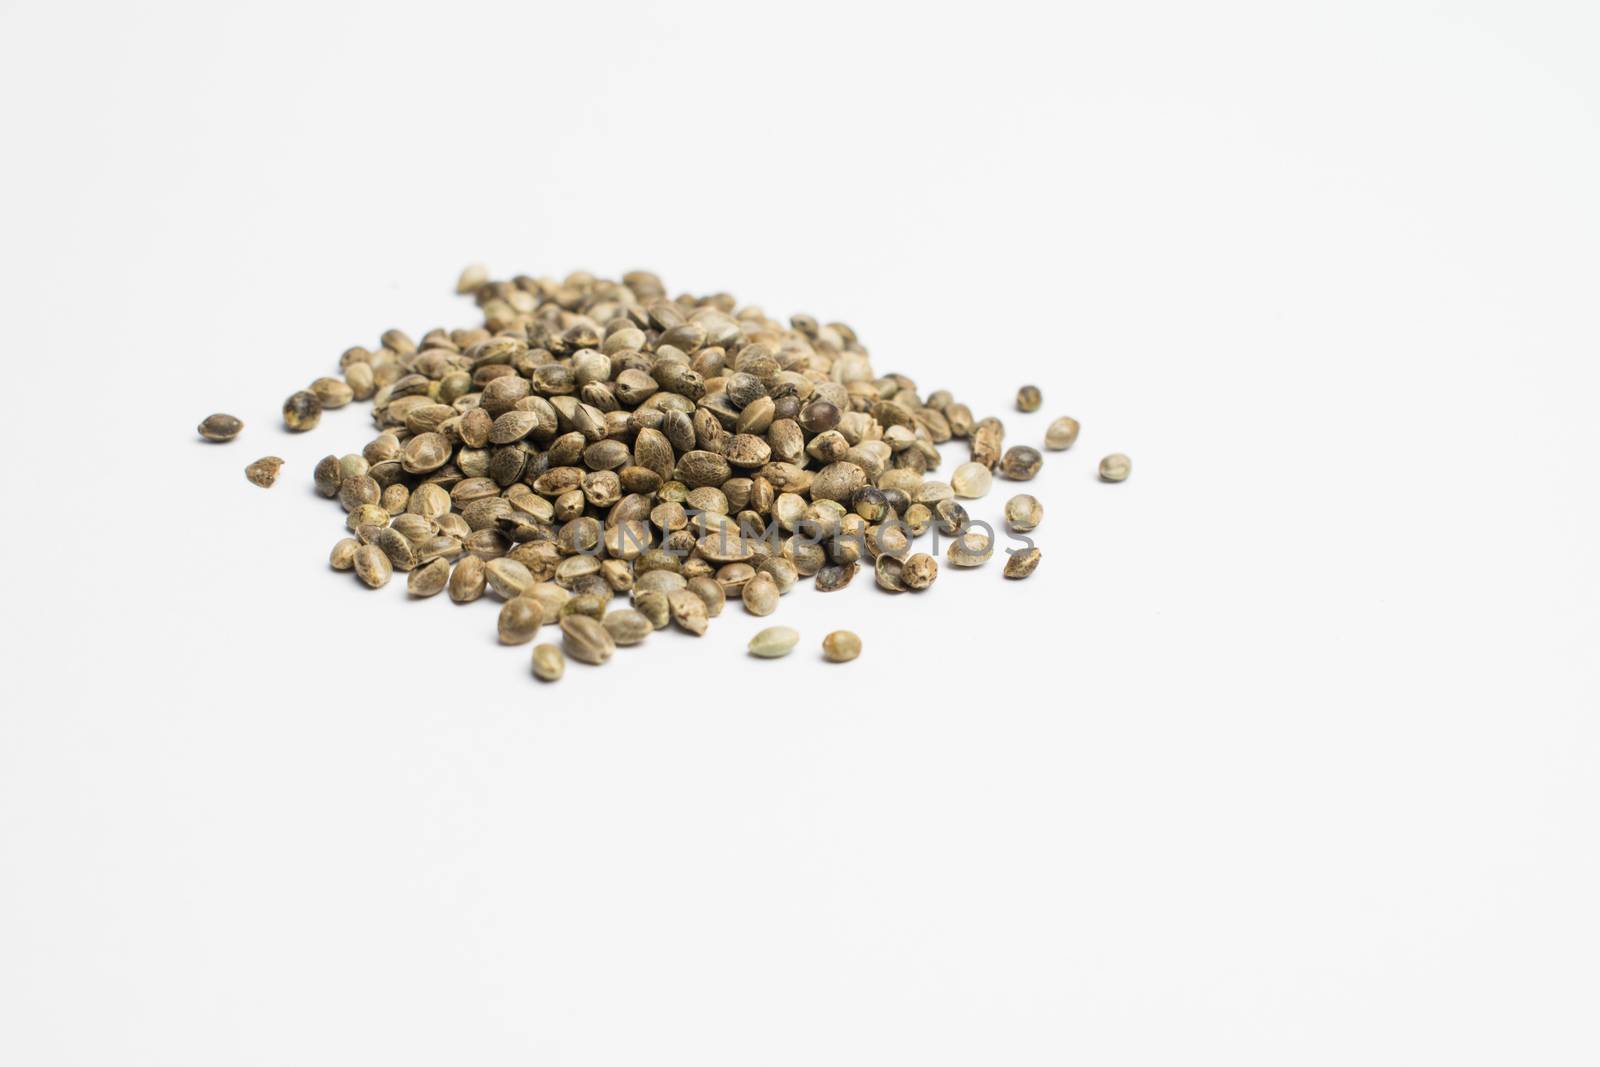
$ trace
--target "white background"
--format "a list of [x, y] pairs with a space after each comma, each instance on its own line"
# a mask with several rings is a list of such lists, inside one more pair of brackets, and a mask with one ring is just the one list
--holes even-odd
[[[0, 1061], [14, 1065], [521, 1064], [1594, 1064], [1600, 993], [1596, 408], [1600, 343], [1600, 20], [1589, 3], [798, 5], [0, 4], [5, 417], [4, 711], [0, 711]], [[383, 330], [476, 322], [450, 288], [472, 259], [505, 274], [656, 269], [671, 286], [852, 323], [883, 369], [952, 389], [1035, 444], [1054, 415], [1080, 418], [1083, 436], [1028, 488], [1045, 502], [1041, 568], [1027, 584], [947, 570], [924, 597], [798, 589], [768, 621], [732, 608], [699, 641], [670, 631], [549, 687], [530, 678], [527, 649], [497, 646], [491, 604], [407, 603], [401, 582], [375, 594], [325, 567], [343, 513], [308, 489], [312, 463], [370, 437], [365, 409], [336, 412], [304, 438], [278, 429], [280, 400]], [[744, 642], [769, 621], [806, 635], [788, 661], [751, 662]], [[847, 668], [821, 663], [816, 644], [839, 625], [860, 632], [866, 652]], [[215, 409], [247, 420], [237, 443], [207, 447], [191, 428]], [[270, 493], [243, 480], [245, 463], [274, 452], [289, 463]], [[1094, 462], [1118, 449], [1135, 461], [1126, 485], [1097, 484]], [[1009, 411], [1023, 382], [1044, 388], [1043, 413]], [[1000, 482], [975, 512], [993, 520], [1014, 486]]]

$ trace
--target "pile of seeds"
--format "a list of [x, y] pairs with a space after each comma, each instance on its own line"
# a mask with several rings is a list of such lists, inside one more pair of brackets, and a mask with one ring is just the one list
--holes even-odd
[[[904, 374], [877, 374], [853, 329], [801, 314], [781, 323], [725, 294], [670, 297], [657, 275], [634, 271], [613, 282], [588, 274], [493, 281], [482, 267], [471, 267], [457, 284], [483, 311], [480, 328], [428, 331], [417, 341], [397, 329], [383, 333], [376, 348], [352, 347], [339, 360], [343, 378], [322, 378], [285, 400], [284, 423], [293, 432], [313, 429], [325, 409], [370, 399], [377, 434], [359, 454], [325, 457], [312, 473], [317, 489], [344, 507], [348, 536], [333, 547], [329, 563], [376, 589], [403, 571], [411, 595], [471, 602], [490, 592], [503, 601], [497, 629], [506, 644], [529, 643], [545, 625], [558, 626], [562, 642], [534, 648], [533, 673], [552, 682], [564, 674], [566, 658], [597, 665], [669, 624], [700, 635], [735, 597], [751, 615], [767, 616], [803, 578], [823, 592], [845, 588], [865, 566], [890, 593], [926, 591], [938, 576], [939, 538], [948, 539], [947, 561], [960, 568], [981, 567], [994, 555], [995, 531], [969, 517], [961, 502], [986, 496], [996, 478], [1031, 481], [1044, 459], [1031, 445], [1006, 446], [1001, 420], [979, 417], [944, 389], [924, 395]], [[1028, 532], [1043, 519], [1039, 501], [1024, 494], [1006, 506], [1007, 529]], [[772, 627], [750, 644], [756, 656], [781, 656], [794, 646], [793, 630]], [[960, 441], [971, 454], [947, 483], [928, 477], [941, 463], [941, 446]], [[1060, 417], [1044, 435], [1047, 449], [1069, 449], [1079, 433], [1076, 420]], [[1005, 565], [1006, 578], [1025, 578], [1037, 567], [1041, 553], [1027, 542]], [[825, 657], [842, 662], [859, 654], [860, 640], [842, 630], [827, 637]], [[243, 424], [216, 414], [199, 428], [208, 440], [231, 440]], [[268, 487], [282, 462], [270, 457], [250, 466], [250, 480]], [[1120, 482], [1129, 466], [1120, 454], [1101, 463], [1101, 478]], [[1041, 391], [1029, 385], [1018, 392], [1019, 410], [1039, 410]], [[914, 540], [932, 533], [935, 554], [913, 551]]]

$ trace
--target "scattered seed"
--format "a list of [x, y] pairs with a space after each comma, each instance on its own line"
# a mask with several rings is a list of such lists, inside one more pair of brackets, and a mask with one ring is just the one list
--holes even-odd
[[1005, 506], [1004, 514], [1008, 529], [1014, 532], [1027, 532], [1036, 528], [1042, 520], [1043, 514], [1042, 504], [1033, 496], [1028, 494], [1019, 494], [1009, 499]]
[[797, 644], [800, 636], [797, 630], [784, 626], [773, 626], [762, 630], [752, 637], [748, 645], [748, 650], [751, 654], [760, 658], [777, 658], [787, 655]]
[[283, 404], [283, 415], [285, 424], [292, 432], [304, 432], [315, 428], [319, 423], [322, 411], [322, 404], [316, 394], [310, 391], [302, 390], [291, 395]]
[[957, 467], [952, 475], [950, 484], [956, 496], [970, 499], [981, 498], [989, 492], [992, 485], [993, 476], [990, 468], [980, 463], [968, 462]]
[[1018, 445], [1007, 450], [1001, 464], [1001, 475], [1009, 480], [1031, 480], [1038, 472], [1042, 465], [1042, 457], [1039, 451], [1029, 446]]
[[830, 632], [823, 640], [822, 645], [825, 658], [831, 662], [841, 663], [853, 660], [859, 656], [862, 647], [860, 638], [852, 632], [844, 630]]
[[1115, 483], [1125, 481], [1131, 472], [1131, 460], [1125, 454], [1115, 453], [1102, 458], [1099, 465], [1099, 476], [1103, 481]]
[[1008, 559], [1004, 567], [1004, 577], [1011, 579], [1023, 579], [1029, 577], [1037, 567], [1041, 557], [1041, 551], [1036, 547], [1013, 552]]
[[994, 546], [994, 539], [987, 530], [975, 527], [967, 530], [952, 541], [947, 552], [948, 561], [958, 567], [975, 567], [983, 565], [992, 557]]
[[551, 682], [558, 680], [562, 677], [565, 667], [565, 658], [560, 647], [554, 644], [544, 643], [534, 647], [532, 654], [532, 669], [535, 676], [544, 681]]
[[1051, 422], [1045, 433], [1045, 447], [1051, 450], [1062, 450], [1069, 449], [1075, 442], [1078, 436], [1080, 427], [1078, 421], [1070, 417], [1061, 417]]
[[273, 486], [284, 463], [284, 459], [273, 456], [268, 456], [257, 460], [246, 467], [245, 472], [247, 479], [253, 484], [263, 488], [269, 488]]
[[1037, 411], [1043, 402], [1040, 390], [1034, 385], [1025, 385], [1018, 390], [1016, 404], [1018, 411], [1029, 413]]
[[242, 431], [244, 424], [240, 419], [226, 414], [218, 413], [209, 416], [199, 424], [197, 429], [200, 436], [206, 440], [214, 442], [225, 442], [233, 440]]

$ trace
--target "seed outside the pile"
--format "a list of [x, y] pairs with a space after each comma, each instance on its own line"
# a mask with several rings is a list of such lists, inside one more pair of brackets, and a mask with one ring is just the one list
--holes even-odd
[[282, 458], [274, 456], [266, 456], [248, 465], [245, 469], [246, 479], [253, 484], [263, 488], [270, 488], [275, 484], [284, 463]]
[[1031, 494], [1018, 494], [1007, 501], [1004, 512], [1007, 528], [1014, 532], [1028, 532], [1036, 528], [1043, 519], [1043, 505]]
[[1052, 421], [1046, 430], [1045, 439], [1046, 448], [1052, 450], [1062, 450], [1069, 449], [1075, 442], [1079, 434], [1080, 426], [1076, 419], [1064, 416]]
[[749, 640], [748, 647], [749, 654], [762, 658], [777, 658], [787, 655], [797, 645], [800, 635], [797, 630], [784, 626], [771, 626], [760, 631]]
[[1123, 453], [1113, 453], [1103, 458], [1099, 465], [1099, 476], [1102, 481], [1113, 483], [1118, 483], [1126, 480], [1131, 472], [1131, 460]]
[[1016, 404], [1018, 410], [1027, 413], [1036, 412], [1042, 405], [1042, 395], [1038, 387], [1031, 385], [1024, 385], [1017, 391]]
[[823, 639], [822, 647], [825, 658], [830, 662], [841, 663], [853, 660], [859, 656], [862, 646], [860, 638], [851, 631], [840, 630], [831, 632]]
[[1030, 576], [1038, 566], [1041, 558], [1041, 553], [1037, 546], [1013, 552], [1009, 557], [1004, 567], [1003, 573], [1005, 578], [1012, 579], [1024, 579]]
[[304, 432], [315, 428], [320, 421], [323, 406], [316, 394], [308, 390], [303, 390], [292, 394], [283, 404], [283, 416], [286, 427], [293, 432]]
[[209, 416], [198, 425], [197, 430], [200, 436], [208, 441], [221, 443], [233, 440], [242, 431], [244, 424], [240, 419], [228, 414], [218, 413]]
[[565, 658], [560, 647], [554, 644], [546, 643], [535, 646], [532, 652], [532, 669], [535, 676], [544, 681], [552, 682], [560, 679], [564, 673], [565, 665]]

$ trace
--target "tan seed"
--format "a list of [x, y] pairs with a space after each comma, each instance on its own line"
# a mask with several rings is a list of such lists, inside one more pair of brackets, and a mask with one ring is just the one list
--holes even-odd
[[245, 472], [247, 479], [253, 484], [263, 488], [269, 488], [273, 486], [284, 463], [282, 457], [268, 456], [257, 460], [246, 467]]
[[488, 268], [482, 263], [472, 263], [463, 269], [457, 279], [456, 288], [456, 294], [472, 294], [489, 282], [490, 278]]
[[1117, 483], [1126, 480], [1131, 472], [1131, 460], [1125, 454], [1115, 453], [1102, 458], [1099, 465], [1099, 476], [1103, 481]]
[[937, 561], [928, 553], [916, 553], [907, 558], [902, 569], [902, 579], [908, 588], [914, 590], [923, 590], [929, 587], [937, 577], [938, 569]]
[[596, 665], [605, 664], [615, 651], [615, 642], [600, 623], [587, 615], [578, 614], [565, 617], [560, 622], [563, 638], [563, 646], [565, 653], [580, 662]]
[[1045, 439], [1046, 448], [1052, 450], [1064, 450], [1070, 448], [1075, 442], [1078, 436], [1080, 428], [1078, 421], [1070, 417], [1062, 417], [1053, 421], [1046, 430]]
[[499, 640], [503, 643], [512, 645], [525, 643], [533, 638], [545, 621], [543, 609], [538, 600], [525, 596], [517, 596], [505, 601], [500, 611], [497, 625]]
[[361, 543], [352, 538], [344, 538], [337, 542], [331, 551], [329, 560], [331, 568], [341, 571], [346, 571], [353, 568], [356, 553]]
[[466, 603], [479, 599], [485, 590], [486, 584], [485, 562], [480, 557], [468, 555], [458, 560], [449, 578], [448, 589], [451, 600], [457, 603]]
[[1013, 552], [1010, 556], [1005, 565], [1003, 573], [1007, 579], [1023, 579], [1029, 577], [1037, 567], [1041, 557], [1041, 551], [1035, 547]]
[[748, 650], [751, 654], [760, 658], [777, 658], [787, 655], [797, 645], [800, 635], [798, 631], [792, 628], [783, 626], [772, 626], [759, 631], [748, 643]]
[[958, 466], [952, 474], [950, 485], [956, 496], [969, 499], [981, 498], [991, 490], [993, 477], [991, 469], [981, 463], [967, 462]]
[[413, 596], [421, 598], [431, 597], [443, 591], [451, 576], [450, 564], [443, 558], [436, 558], [425, 565], [412, 571], [408, 576], [407, 584], [408, 592]]
[[1018, 390], [1016, 401], [1016, 405], [1019, 411], [1029, 413], [1037, 411], [1042, 403], [1042, 396], [1040, 390], [1034, 385], [1025, 385]]
[[654, 629], [650, 620], [636, 609], [623, 608], [607, 614], [602, 621], [602, 624], [617, 646], [631, 646], [642, 642]]
[[1027, 532], [1036, 528], [1042, 520], [1043, 514], [1042, 504], [1030, 494], [1019, 494], [1008, 500], [1005, 506], [1005, 519], [1008, 529], [1014, 532]]
[[353, 568], [358, 578], [370, 588], [379, 588], [387, 584], [392, 574], [392, 566], [388, 558], [380, 548], [372, 544], [363, 544], [358, 547], [353, 556]]
[[697, 636], [703, 635], [706, 631], [709, 617], [705, 603], [700, 597], [686, 589], [678, 589], [666, 594], [666, 598], [673, 621], [684, 630]]
[[560, 679], [564, 673], [565, 665], [565, 658], [560, 647], [554, 644], [546, 643], [535, 646], [532, 652], [532, 669], [535, 676], [544, 681], [552, 682]]
[[745, 608], [750, 614], [762, 617], [769, 615], [775, 611], [781, 595], [775, 582], [770, 575], [763, 572], [757, 574], [745, 583], [741, 592], [741, 598]]
[[822, 645], [825, 658], [831, 662], [841, 663], [853, 660], [859, 656], [862, 646], [860, 638], [851, 631], [840, 630], [829, 633], [823, 640]]

